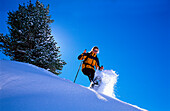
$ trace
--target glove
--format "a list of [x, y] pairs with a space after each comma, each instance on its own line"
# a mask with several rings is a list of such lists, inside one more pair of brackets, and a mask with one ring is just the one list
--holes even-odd
[[85, 49], [83, 53], [86, 53], [86, 49]]
[[105, 68], [102, 66], [98, 69], [101, 71]]

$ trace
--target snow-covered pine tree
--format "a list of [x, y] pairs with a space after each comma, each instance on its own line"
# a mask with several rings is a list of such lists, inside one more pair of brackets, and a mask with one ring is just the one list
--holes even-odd
[[19, 5], [19, 7], [17, 11], [13, 11], [8, 13], [9, 17], [8, 18], [8, 22], [7, 22], [9, 26], [8, 28], [10, 34], [5, 36], [2, 33], [0, 36], [1, 36], [2, 48], [2, 52], [7, 55], [10, 56], [11, 60], [14, 60], [23, 62], [30, 63], [48, 70], [56, 74], [60, 74], [63, 67], [66, 63], [60, 58], [61, 55], [59, 49], [60, 47], [55, 46], [57, 45], [57, 44], [54, 39], [55, 38], [51, 35], [51, 31], [50, 24], [54, 22], [53, 21], [49, 15], [49, 5], [45, 8], [44, 9], [44, 5], [37, 0], [35, 6], [30, 2], [26, 7], [25, 4], [21, 5]]

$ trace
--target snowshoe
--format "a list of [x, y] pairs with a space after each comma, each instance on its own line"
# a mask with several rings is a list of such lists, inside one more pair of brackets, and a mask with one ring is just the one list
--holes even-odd
[[101, 77], [97, 76], [93, 81], [91, 84], [91, 87], [89, 88], [98, 88], [100, 85], [102, 81]]

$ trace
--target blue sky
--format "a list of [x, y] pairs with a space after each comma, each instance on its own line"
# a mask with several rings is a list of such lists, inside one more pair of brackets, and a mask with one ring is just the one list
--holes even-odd
[[[165, 111], [170, 110], [168, 106], [170, 97], [169, 96], [169, 78], [170, 70], [169, 61], [170, 43], [169, 39], [170, 35], [170, 22], [169, 18], [170, 10], [168, 0], [137, 0], [139, 1], [131, 0], [49, 0], [51, 1], [41, 0], [41, 1], [45, 6], [50, 5], [50, 14], [54, 20], [51, 26], [52, 30], [52, 34], [60, 47], [62, 58], [68, 63], [63, 69], [63, 73], [59, 76], [73, 81], [81, 61], [77, 61], [77, 56], [83, 52], [86, 48], [89, 52], [93, 46], [98, 45], [100, 52], [98, 55], [100, 63], [107, 70], [112, 69], [118, 73], [119, 77], [116, 89], [116, 94], [118, 98], [129, 103], [134, 104], [151, 111]], [[7, 12], [14, 10], [17, 10], [19, 4], [26, 3], [30, 0], [0, 0], [0, 19], [1, 23], [0, 28], [0, 33], [8, 33], [7, 25], [5, 21], [7, 21]], [[86, 86], [89, 86], [88, 78], [80, 72], [77, 79], [76, 83]], [[0, 59], [6, 58], [1, 52]], [[33, 4], [37, 0], [32, 0]]]

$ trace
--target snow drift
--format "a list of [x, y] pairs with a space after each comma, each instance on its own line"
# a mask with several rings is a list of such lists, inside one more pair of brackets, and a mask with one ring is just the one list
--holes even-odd
[[55, 75], [45, 70], [29, 64], [11, 61], [6, 61], [2, 60], [4, 61], [0, 61], [0, 111], [144, 111], [144, 109], [129, 104], [105, 95], [97, 93], [97, 92], [88, 88], [75, 84], [68, 80], [62, 79]]

